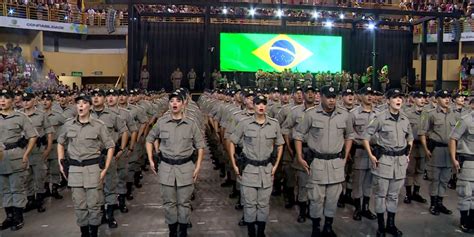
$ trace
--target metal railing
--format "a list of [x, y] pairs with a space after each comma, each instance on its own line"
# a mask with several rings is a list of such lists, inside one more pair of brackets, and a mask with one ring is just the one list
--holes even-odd
[[[90, 14], [86, 12], [82, 12], [78, 9], [72, 9], [67, 11], [55, 8], [50, 8], [34, 6], [29, 6], [16, 4], [6, 3], [0, 3], [0, 16], [4, 16], [22, 18], [28, 19], [49, 21], [66, 23], [70, 23], [83, 24], [91, 26], [106, 26], [106, 13], [98, 13]], [[128, 15], [127, 11], [122, 13], [117, 13], [115, 20], [115, 26], [123, 26], [128, 25]]]

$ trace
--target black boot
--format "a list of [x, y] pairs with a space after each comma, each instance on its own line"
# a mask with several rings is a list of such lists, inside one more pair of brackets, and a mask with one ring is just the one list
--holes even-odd
[[405, 186], [406, 190], [406, 195], [404, 199], [404, 203], [409, 204], [411, 204], [412, 196], [412, 186]]
[[357, 221], [361, 221], [362, 217], [361, 202], [360, 198], [355, 198], [354, 201], [354, 205], [355, 209], [353, 215], [353, 219]]
[[285, 209], [291, 209], [295, 204], [295, 198], [294, 191], [294, 187], [287, 187], [285, 191], [287, 199], [286, 197]]
[[229, 196], [229, 198], [237, 198], [238, 196], [239, 195], [240, 195], [239, 191], [237, 189], [237, 182], [234, 180], [232, 180], [232, 191]]
[[452, 213], [452, 211], [448, 209], [448, 208], [443, 205], [443, 197], [438, 196], [437, 199], [437, 205], [438, 203], [437, 207], [439, 211], [439, 212], [444, 214], [451, 215]]
[[80, 227], [81, 233], [81, 237], [90, 237], [90, 235], [89, 226], [82, 226]]
[[140, 176], [141, 172], [139, 171], [137, 172], [135, 172], [134, 177], [134, 184], [136, 188], [141, 188], [142, 186], [142, 184], [140, 182]]
[[186, 222], [185, 224], [179, 223], [179, 237], [187, 237], [187, 231], [188, 225]]
[[61, 176], [60, 187], [67, 187], [68, 183], [68, 182], [65, 178]]
[[419, 192], [420, 192], [420, 186], [414, 186], [413, 197], [412, 195], [412, 200], [420, 203], [426, 203], [427, 201], [426, 199], [421, 196]]
[[13, 224], [10, 229], [13, 231], [16, 231], [22, 229], [24, 225], [23, 212], [24, 212], [23, 208], [13, 207], [14, 208], [13, 219], [14, 220]]
[[247, 222], [248, 237], [254, 237], [258, 236], [256, 234], [256, 223], [254, 222], [249, 222], [248, 224]]
[[470, 225], [469, 220], [468, 211], [460, 211], [460, 217], [461, 215], [460, 222], [460, 227], [461, 231], [466, 232], [464, 233], [468, 233], [472, 230], [470, 230]]
[[258, 221], [256, 222], [257, 226], [257, 237], [265, 237], [265, 232], [266, 222], [262, 222]]
[[5, 207], [6, 218], [2, 223], [2, 224], [0, 228], [1, 230], [5, 230], [13, 226], [14, 222], [14, 207]]
[[45, 191], [46, 189], [45, 193], [45, 197], [50, 197], [51, 195], [50, 184], [49, 182], [45, 182], [44, 185]]
[[361, 215], [366, 218], [370, 220], [374, 220], [378, 218], [377, 217], [374, 213], [372, 213], [369, 208], [370, 197], [368, 197], [364, 196], [363, 199], [362, 213]]
[[90, 237], [98, 237], [98, 232], [99, 226], [97, 225], [89, 225]]
[[61, 199], [63, 199], [63, 196], [59, 194], [58, 190], [59, 186], [58, 184], [53, 184], [52, 187], [52, 191], [51, 196], [58, 200]]
[[105, 207], [105, 205], [102, 205], [101, 208], [102, 217], [101, 218], [101, 224], [106, 224], [107, 222], [107, 217]]
[[117, 222], [114, 217], [114, 208], [111, 206], [107, 206], [106, 210], [107, 220], [107, 221], [109, 228], [117, 228], [118, 226]]
[[354, 205], [354, 201], [352, 197], [352, 189], [347, 189], [346, 187], [346, 192], [344, 196], [344, 202], [345, 204]]
[[37, 193], [37, 195], [35, 203], [37, 210], [40, 213], [47, 211], [46, 210], [44, 207], [44, 194], [41, 193]]
[[345, 194], [341, 193], [337, 203], [337, 207], [342, 208], [346, 207], [345, 206], [344, 199], [344, 195]]
[[472, 230], [470, 231], [474, 231], [474, 209], [470, 209], [469, 214], [469, 224], [470, 222], [469, 228]]
[[404, 234], [395, 226], [395, 213], [389, 212], [388, 213], [387, 224], [386, 229], [386, 233], [388, 233], [395, 237], [400, 237]]
[[225, 165], [221, 164], [219, 165], [220, 167], [219, 172], [220, 172], [219, 176], [222, 178], [226, 177]]
[[431, 199], [430, 202], [430, 206], [429, 210], [432, 215], [436, 215], [436, 216], [440, 215], [440, 211], [438, 210], [437, 203], [437, 196], [431, 196], [430, 199]]
[[319, 218], [311, 218], [312, 222], [312, 233], [311, 237], [320, 237], [321, 235], [320, 227], [320, 223], [321, 219]]
[[321, 236], [324, 237], [337, 237], [337, 236], [333, 230], [332, 227], [333, 222], [333, 218], [331, 217], [325, 217], [325, 221], [323, 229], [321, 233]]
[[238, 225], [240, 226], [244, 226], [248, 225], [248, 223], [244, 221], [244, 217], [242, 216], [243, 217], [239, 220]]
[[168, 225], [169, 229], [169, 237], [177, 237], [178, 235], [178, 223], [174, 223], [176, 224], [170, 224]]
[[128, 209], [126, 205], [126, 195], [124, 194], [120, 194], [118, 197], [119, 206], [118, 206], [121, 213], [128, 213]]
[[24, 211], [25, 213], [30, 211], [36, 208], [35, 203], [35, 196], [27, 196], [27, 203], [24, 209]]
[[304, 223], [306, 220], [306, 215], [308, 207], [306, 202], [298, 202], [299, 208], [300, 209], [299, 214], [297, 220], [298, 223]]
[[233, 184], [232, 180], [230, 179], [231, 175], [230, 177], [230, 172], [227, 172], [227, 177], [225, 181], [225, 182], [220, 185], [222, 187], [231, 187]]
[[376, 237], [385, 237], [385, 228], [384, 213], [377, 213], [377, 217], [378, 227], [376, 234]]
[[133, 189], [133, 182], [127, 182], [126, 185], [127, 192], [126, 193], [126, 199], [129, 200], [133, 200], [134, 198], [132, 193]]

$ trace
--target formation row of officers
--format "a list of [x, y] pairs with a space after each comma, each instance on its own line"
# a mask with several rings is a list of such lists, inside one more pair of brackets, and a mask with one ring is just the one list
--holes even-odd
[[[287, 88], [274, 88], [267, 96], [250, 91], [219, 91], [212, 95], [204, 95], [201, 99], [201, 109], [210, 116], [213, 134], [209, 134], [210, 144], [221, 143], [216, 147], [211, 147], [211, 151], [217, 159], [216, 164], [222, 170], [221, 175], [228, 177], [228, 182], [234, 186], [231, 195], [240, 189], [240, 199], [236, 206], [243, 206], [244, 214], [240, 224], [247, 225], [249, 236], [263, 236], [268, 216], [270, 195], [284, 191], [287, 209], [297, 204], [300, 210], [297, 222], [305, 222], [308, 214], [312, 222], [312, 236], [337, 236], [332, 227], [337, 206], [350, 199], [355, 208], [353, 219], [359, 222], [362, 217], [378, 221], [377, 236], [402, 236], [402, 232], [394, 225], [400, 190], [404, 185], [406, 189], [405, 203], [428, 201], [419, 194], [424, 170], [428, 170], [430, 201], [429, 211], [434, 215], [453, 214], [443, 203], [447, 185], [452, 173], [458, 173], [457, 187], [461, 217], [460, 227], [463, 232], [472, 232], [474, 227], [473, 184], [474, 179], [472, 142], [474, 129], [473, 114], [474, 100], [468, 101], [463, 93], [452, 94], [444, 89], [428, 95], [423, 92], [415, 92], [405, 95], [399, 89], [392, 89], [386, 92], [385, 97], [379, 97], [371, 87], [365, 87], [356, 92], [348, 89], [339, 94], [333, 86], [323, 86], [320, 90], [309, 85], [305, 87], [297, 87], [291, 94]], [[375, 213], [370, 212], [369, 203], [373, 195], [375, 199]]]
[[[72, 191], [75, 212], [82, 236], [98, 236], [98, 225], [106, 221], [111, 228], [118, 227], [113, 215], [115, 208], [127, 213], [125, 199], [132, 200], [132, 186], [140, 187], [140, 167], [147, 157], [151, 169], [158, 177], [170, 236], [186, 236], [189, 225], [194, 184], [198, 178], [205, 149], [204, 136], [208, 137], [211, 153], [217, 167], [233, 187], [233, 193], [240, 197], [237, 206], [243, 208], [242, 224], [247, 226], [249, 236], [264, 236], [272, 191], [284, 191], [288, 208], [297, 203], [300, 209], [298, 222], [305, 222], [308, 214], [312, 222], [312, 236], [337, 236], [332, 227], [339, 196], [344, 192], [353, 199], [355, 209], [353, 217], [356, 221], [364, 217], [378, 221], [377, 236], [403, 236], [394, 223], [401, 186], [406, 186], [407, 201], [427, 202], [419, 193], [425, 158], [430, 181], [430, 212], [434, 215], [453, 213], [442, 204], [447, 184], [452, 172], [458, 173], [457, 187], [461, 217], [460, 227], [462, 231], [472, 232], [474, 228], [474, 150], [474, 132], [473, 113], [462, 94], [454, 95], [454, 105], [450, 105], [451, 94], [443, 90], [437, 92], [431, 100], [422, 92], [416, 92], [407, 97], [397, 89], [388, 90], [384, 98], [373, 96], [373, 89], [367, 86], [356, 92], [346, 89], [340, 97], [333, 86], [324, 86], [319, 90], [310, 86], [302, 88], [297, 86], [291, 94], [287, 88], [274, 88], [269, 95], [258, 94], [251, 90], [205, 92], [196, 104], [184, 88], [168, 94], [163, 93], [151, 94], [122, 90], [94, 90], [87, 94], [69, 95], [65, 92], [36, 95], [27, 93], [21, 94], [22, 106], [15, 102], [15, 93], [3, 89], [0, 94], [1, 120], [0, 186], [2, 185], [3, 204], [7, 216], [1, 227], [16, 230], [23, 228], [23, 213], [29, 202], [43, 212], [42, 201], [46, 194], [45, 183], [52, 183], [53, 190], [57, 189], [60, 173], [67, 178]], [[373, 192], [375, 200], [375, 214], [370, 211], [368, 205]], [[352, 188], [345, 182], [350, 175]], [[42, 99], [42, 106], [38, 106], [37, 99]]]

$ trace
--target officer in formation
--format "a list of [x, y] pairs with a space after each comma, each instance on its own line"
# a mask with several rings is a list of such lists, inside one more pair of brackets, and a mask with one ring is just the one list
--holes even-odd
[[[194, 189], [194, 184], [198, 177], [201, 168], [201, 164], [204, 154], [204, 139], [201, 131], [197, 123], [192, 119], [186, 116], [184, 112], [185, 106], [184, 102], [186, 98], [179, 92], [172, 92], [169, 97], [169, 104], [170, 112], [161, 117], [153, 127], [146, 138], [146, 149], [151, 170], [155, 173], [159, 175], [160, 189], [165, 209], [165, 220], [169, 227], [170, 236], [178, 236], [183, 237], [187, 236], [187, 230], [190, 219], [191, 207], [191, 199]], [[154, 153], [158, 155], [159, 159], [154, 159]], [[192, 154], [197, 152], [197, 158]]]
[[[68, 180], [68, 186], [71, 187], [73, 201], [77, 223], [80, 227], [81, 235], [94, 237], [98, 236], [98, 228], [101, 223], [102, 214], [101, 207], [104, 201], [103, 183], [113, 157], [115, 144], [107, 129], [107, 126], [101, 121], [90, 116], [92, 104], [92, 98], [84, 93], [75, 98], [78, 117], [68, 119], [65, 124], [61, 127], [58, 138], [58, 157], [61, 172]], [[102, 154], [102, 148], [107, 150], [105, 155]], [[64, 150], [67, 145], [67, 158]]]
[[[273, 179], [282, 155], [284, 142], [278, 121], [265, 115], [266, 111], [267, 100], [262, 94], [254, 98], [255, 115], [242, 120], [237, 125], [237, 127], [230, 137], [231, 142], [229, 148], [230, 157], [235, 174], [241, 179], [241, 195], [244, 208], [244, 220], [247, 225], [249, 237], [264, 237], [265, 227], [268, 220], [270, 199], [272, 191]], [[237, 162], [234, 157], [235, 153], [235, 144], [241, 144], [242, 151], [238, 156]], [[277, 146], [276, 155], [271, 156], [275, 146]]]
[[0, 90], [0, 98], [1, 114], [0, 121], [2, 125], [0, 128], [0, 144], [3, 144], [3, 159], [0, 159], [0, 185], [2, 188], [3, 204], [6, 214], [6, 219], [2, 222], [1, 229], [4, 230], [9, 228], [14, 232], [24, 227], [23, 213], [27, 202], [27, 197], [25, 183], [29, 165], [29, 158], [38, 138], [38, 134], [31, 121], [24, 113], [13, 110], [13, 104], [14, 92], [4, 89]]

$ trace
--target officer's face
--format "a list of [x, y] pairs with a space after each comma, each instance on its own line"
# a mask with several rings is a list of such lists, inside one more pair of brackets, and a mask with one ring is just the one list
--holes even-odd
[[126, 104], [128, 99], [128, 96], [124, 95], [120, 95], [118, 98], [119, 103], [122, 104]]
[[366, 95], [361, 95], [360, 97], [363, 104], [368, 105], [372, 105], [374, 101], [374, 97], [373, 94], [368, 94]]
[[317, 105], [318, 103], [319, 105], [321, 98], [320, 92], [315, 92], [314, 101]]
[[22, 97], [20, 96], [15, 96], [14, 101], [15, 105], [17, 106], [21, 106], [22, 102]]
[[296, 93], [295, 91], [294, 98], [295, 102], [299, 104], [303, 102], [303, 92], [301, 91], [297, 91]]
[[255, 105], [255, 111], [257, 115], [264, 115], [266, 112], [266, 104], [262, 102]]
[[425, 99], [422, 97], [415, 97], [413, 100], [415, 105], [419, 107], [423, 107], [425, 104]]
[[24, 109], [28, 109], [32, 108], [35, 104], [35, 100], [33, 99], [29, 99], [31, 100], [24, 100], [22, 103]]
[[61, 106], [63, 106], [67, 104], [67, 98], [65, 97], [59, 97], [59, 100], [58, 100]]
[[322, 95], [321, 100], [323, 107], [327, 108], [327, 109], [331, 110], [335, 109], [336, 103], [336, 97], [329, 97], [323, 96]]
[[464, 105], [465, 99], [465, 97], [464, 96], [460, 96], [455, 99], [455, 103], [458, 105]]
[[180, 99], [176, 97], [173, 97], [169, 102], [172, 113], [178, 113], [182, 111], [183, 107], [183, 101]]
[[281, 97], [279, 92], [274, 92], [273, 95], [273, 100], [277, 101], [280, 100], [280, 96]]
[[474, 110], [474, 103], [472, 103], [470, 104], [471, 110]]
[[281, 97], [281, 101], [284, 103], [288, 103], [289, 101], [290, 95], [288, 94], [282, 94]]
[[393, 97], [389, 99], [388, 98], [388, 103], [389, 105], [392, 109], [397, 111], [400, 110], [403, 103], [403, 99], [402, 96], [395, 96], [397, 97]]
[[253, 96], [249, 96], [245, 98], [245, 104], [247, 108], [247, 109], [252, 110], [254, 109], [253, 98], [254, 100]]
[[355, 104], [354, 103], [354, 95], [350, 94], [349, 94], [345, 96], [344, 95], [343, 100], [344, 104], [351, 105]]
[[50, 109], [52, 105], [52, 101], [46, 98], [45, 97], [42, 101], [43, 107], [46, 109]]
[[92, 98], [93, 105], [96, 106], [102, 106], [105, 102], [105, 97], [101, 95], [95, 94]]
[[83, 117], [88, 115], [91, 107], [91, 105], [88, 101], [80, 100], [78, 102], [77, 100], [76, 106], [78, 114], [81, 117]]
[[314, 103], [315, 94], [314, 91], [310, 90], [306, 92], [305, 91], [304, 98], [305, 96], [305, 101], [308, 103]]
[[443, 108], [445, 108], [445, 109], [449, 107], [450, 99], [449, 97], [444, 98], [442, 97], [438, 97], [437, 100], [437, 104]]
[[107, 96], [107, 104], [110, 106], [115, 106], [117, 104], [118, 98], [116, 95], [111, 95]]
[[13, 103], [13, 99], [12, 98], [4, 97], [6, 96], [1, 96], [0, 99], [0, 109], [4, 110], [8, 110], [12, 108]]

